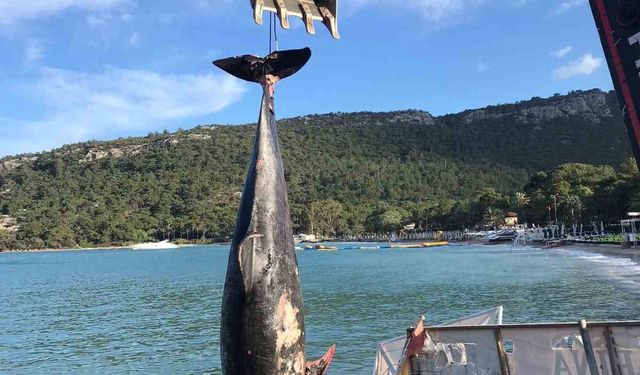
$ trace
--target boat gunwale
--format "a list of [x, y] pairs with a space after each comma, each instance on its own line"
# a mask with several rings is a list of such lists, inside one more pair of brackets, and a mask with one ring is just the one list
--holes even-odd
[[[424, 328], [431, 331], [454, 331], [477, 330], [515, 329], [540, 328], [573, 328], [579, 326], [578, 322], [573, 323], [567, 322], [552, 322], [548, 323], [528, 323], [512, 324], [472, 326], [429, 326]], [[611, 327], [640, 327], [640, 320], [636, 320], [632, 321], [601, 321], [587, 322], [587, 326], [590, 328], [594, 327], [598, 328]]]

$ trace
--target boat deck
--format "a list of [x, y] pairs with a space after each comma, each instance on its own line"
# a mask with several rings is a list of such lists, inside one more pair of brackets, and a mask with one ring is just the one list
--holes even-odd
[[[424, 349], [419, 355], [406, 356], [404, 362], [394, 363], [393, 357], [397, 358], [398, 353], [379, 353], [375, 375], [446, 374], [536, 375], [540, 374], [567, 375], [635, 375], [640, 374], [640, 321], [585, 323], [585, 329], [578, 323], [560, 323], [425, 327], [426, 337]], [[407, 341], [402, 346], [396, 339], [394, 350], [406, 353]]]

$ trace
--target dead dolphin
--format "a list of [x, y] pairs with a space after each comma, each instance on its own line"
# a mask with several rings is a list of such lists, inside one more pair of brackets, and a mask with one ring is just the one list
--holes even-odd
[[222, 306], [221, 337], [221, 350], [223, 373], [227, 375], [287, 375], [324, 374], [330, 363], [336, 347], [331, 348], [322, 360], [307, 364], [305, 353], [305, 332], [302, 296], [285, 180], [274, 110], [274, 86], [276, 82], [294, 74], [304, 66], [311, 56], [311, 50], [307, 48], [299, 50], [277, 51], [264, 58], [248, 55], [214, 61], [215, 65], [238, 78], [261, 84], [263, 88], [262, 102], [253, 153], [245, 183], [230, 252]]

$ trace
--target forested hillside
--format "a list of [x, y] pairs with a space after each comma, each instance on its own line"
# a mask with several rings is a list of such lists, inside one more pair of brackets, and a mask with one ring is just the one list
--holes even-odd
[[[314, 115], [282, 120], [280, 127], [293, 219], [296, 231], [307, 232], [313, 229], [327, 234], [358, 233], [393, 229], [398, 223], [412, 221], [419, 223], [428, 217], [430, 225], [442, 227], [469, 226], [482, 219], [485, 209], [472, 206], [487, 194], [508, 197], [521, 190], [538, 171], [551, 170], [564, 163], [585, 163], [618, 167], [632, 154], [614, 94], [595, 90], [498, 106], [435, 118], [425, 112], [411, 111]], [[174, 238], [223, 240], [230, 236], [254, 137], [255, 125], [240, 126], [200, 126], [188, 131], [150, 134], [146, 137], [69, 145], [51, 152], [4, 158], [0, 163], [0, 248], [27, 248], [114, 245], [153, 239]], [[321, 222], [326, 215], [339, 215], [338, 223], [329, 228]]]

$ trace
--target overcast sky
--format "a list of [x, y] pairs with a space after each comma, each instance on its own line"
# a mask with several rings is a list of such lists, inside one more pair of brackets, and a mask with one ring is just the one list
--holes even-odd
[[[0, 155], [40, 151], [83, 140], [106, 139], [195, 126], [199, 124], [240, 124], [256, 121], [260, 99], [260, 87], [231, 78], [211, 65], [213, 59], [246, 53], [267, 54], [268, 27], [254, 24], [249, 0], [0, 0]], [[279, 30], [280, 49], [311, 47], [314, 55], [303, 71], [279, 84], [277, 101], [278, 117], [342, 111], [421, 109], [437, 115], [490, 105], [567, 92], [575, 89], [612, 88], [587, 0], [342, 0], [340, 6], [340, 41], [333, 40], [321, 24], [316, 24], [317, 36], [307, 35], [301, 22], [292, 18], [292, 31]]]

